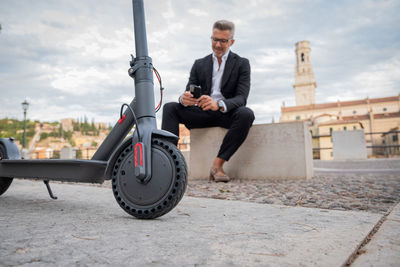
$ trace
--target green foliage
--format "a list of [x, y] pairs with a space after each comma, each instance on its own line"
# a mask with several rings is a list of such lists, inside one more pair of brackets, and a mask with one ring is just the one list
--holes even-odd
[[56, 131], [53, 131], [49, 133], [49, 136], [54, 137], [60, 137], [60, 133]]
[[99, 135], [99, 131], [95, 126], [95, 122], [93, 118], [91, 123], [88, 122], [88, 119], [85, 115], [83, 119], [77, 119], [77, 121], [75, 122], [73, 122], [73, 130], [75, 131], [79, 131], [84, 135], [93, 136], [97, 136]]
[[79, 122], [73, 122], [73, 131], [80, 131], [80, 126]]
[[75, 140], [74, 142], [71, 138], [71, 140], [69, 140], [69, 142], [73, 148], [74, 147], [76, 146]]
[[[0, 138], [4, 138], [13, 137], [22, 143], [23, 136], [24, 122], [23, 120], [21, 121], [15, 119], [3, 118], [4, 119], [0, 119]], [[35, 126], [36, 123], [29, 120], [27, 120], [26, 123], [27, 138], [27, 142], [29, 142], [30, 136], [31, 138], [34, 134]]]
[[43, 133], [40, 133], [40, 141], [44, 140], [44, 139], [48, 138], [49, 134], [45, 132], [41, 132]]
[[35, 133], [34, 129], [29, 129], [27, 132], [27, 137], [33, 137]]
[[54, 159], [59, 159], [60, 157], [60, 151], [54, 151], [52, 157]]
[[[100, 132], [96, 127], [94, 119], [89, 123], [86, 115], [84, 118], [77, 121], [78, 122], [73, 122], [73, 131], [64, 131], [60, 123], [56, 121], [49, 123], [50, 125], [55, 126], [56, 129], [49, 133], [42, 132], [40, 135], [40, 140], [43, 140], [49, 137], [53, 137], [58, 138], [62, 137], [69, 141], [71, 145], [75, 142], [72, 141], [73, 132], [80, 131], [83, 135], [94, 136], [98, 136]], [[24, 124], [23, 119], [22, 121], [15, 119], [4, 118], [0, 120], [0, 138], [6, 138], [13, 137], [17, 140], [22, 144]], [[35, 128], [37, 124], [40, 124], [40, 121], [36, 120], [34, 121], [26, 120], [26, 128], [27, 144], [29, 141], [35, 134]]]
[[67, 139], [67, 140], [71, 141], [73, 132], [69, 131], [64, 131], [63, 134], [65, 139]]
[[40, 140], [43, 140], [49, 137], [53, 137], [58, 138], [62, 137], [62, 136], [69, 141], [71, 141], [73, 132], [69, 131], [62, 131], [62, 134], [60, 130], [57, 131], [55, 130], [49, 133], [43, 132], [40, 135]]

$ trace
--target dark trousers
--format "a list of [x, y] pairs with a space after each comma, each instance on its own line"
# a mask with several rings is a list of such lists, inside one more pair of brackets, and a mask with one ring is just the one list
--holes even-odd
[[243, 106], [226, 113], [223, 113], [219, 111], [204, 111], [200, 108], [195, 106], [189, 107], [185, 107], [178, 103], [171, 102], [164, 105], [163, 109], [162, 124], [162, 129], [179, 136], [179, 123], [184, 124], [188, 129], [199, 128], [215, 127], [217, 126], [229, 129], [223, 140], [218, 153], [218, 157], [228, 161], [244, 141], [255, 118], [252, 110]]

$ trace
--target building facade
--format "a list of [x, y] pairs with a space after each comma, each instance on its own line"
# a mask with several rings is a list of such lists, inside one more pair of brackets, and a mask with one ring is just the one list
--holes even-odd
[[[304, 121], [308, 123], [311, 132], [314, 137], [313, 142], [314, 154], [314, 158], [327, 159], [332, 159], [332, 149], [331, 137], [332, 131], [355, 130], [364, 129], [369, 157], [388, 155], [388, 151], [385, 146], [394, 146], [387, 143], [392, 138], [391, 144], [397, 142], [396, 137], [388, 137], [389, 136], [397, 136], [395, 129], [400, 129], [400, 94], [396, 96], [377, 98], [368, 98], [350, 101], [340, 101], [328, 103], [315, 104], [315, 91], [316, 85], [309, 56], [311, 51], [309, 41], [303, 41], [296, 44], [296, 56], [295, 81], [294, 87], [296, 98], [296, 106], [288, 107], [282, 106], [280, 122], [297, 121]], [[395, 147], [391, 147], [391, 152], [396, 151]]]

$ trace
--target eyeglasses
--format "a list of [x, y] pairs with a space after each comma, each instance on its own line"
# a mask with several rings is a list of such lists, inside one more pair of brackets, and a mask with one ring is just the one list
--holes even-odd
[[216, 43], [219, 42], [222, 44], [227, 44], [231, 39], [232, 41], [232, 38], [228, 39], [220, 39], [212, 37], [211, 36], [211, 40]]

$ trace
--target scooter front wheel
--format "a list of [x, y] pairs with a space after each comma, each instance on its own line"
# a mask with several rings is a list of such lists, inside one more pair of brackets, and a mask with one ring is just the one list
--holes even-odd
[[[4, 193], [6, 192], [10, 185], [13, 180], [13, 178], [4, 177], [0, 177], [0, 196]], [[2, 144], [1, 146], [0, 144], [0, 160], [5, 159], [9, 158], [8, 157], [6, 153], [6, 151]]]
[[141, 219], [151, 219], [159, 217], [171, 211], [179, 202], [182, 198], [185, 192], [187, 184], [187, 167], [183, 156], [177, 147], [168, 141], [154, 138], [152, 141], [152, 177], [148, 183], [142, 183], [134, 176], [134, 160], [132, 144], [128, 145], [120, 154], [113, 167], [112, 184], [113, 194], [121, 208], [131, 215]]

